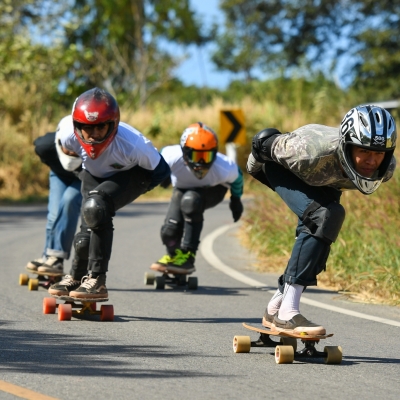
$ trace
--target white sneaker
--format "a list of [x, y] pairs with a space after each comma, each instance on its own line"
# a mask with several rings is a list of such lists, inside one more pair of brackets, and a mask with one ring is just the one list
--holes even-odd
[[52, 256], [50, 256], [42, 266], [38, 267], [37, 271], [42, 273], [47, 272], [54, 273], [58, 273], [62, 274], [63, 272], [63, 259]]

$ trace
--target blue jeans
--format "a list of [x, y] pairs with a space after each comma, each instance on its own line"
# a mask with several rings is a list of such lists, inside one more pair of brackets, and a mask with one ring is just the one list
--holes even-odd
[[65, 259], [69, 258], [73, 240], [76, 231], [82, 200], [82, 196], [80, 190], [81, 186], [81, 182], [78, 178], [71, 183], [68, 184], [52, 171], [50, 171], [49, 180], [49, 192], [48, 209], [46, 229], [46, 237], [44, 251], [44, 256], [53, 256]]
[[317, 284], [317, 275], [326, 268], [326, 263], [330, 250], [330, 243], [312, 234], [303, 223], [302, 218], [307, 208], [314, 202], [319, 203], [323, 208], [334, 202], [339, 203], [341, 195], [341, 191], [325, 186], [311, 186], [307, 184], [291, 172], [275, 162], [267, 162], [263, 168], [265, 174], [271, 187], [282, 199], [286, 204], [298, 217], [298, 224], [296, 228], [296, 238], [289, 261], [283, 275], [279, 278], [279, 288], [282, 290], [284, 283], [292, 283], [304, 286], [311, 286]]

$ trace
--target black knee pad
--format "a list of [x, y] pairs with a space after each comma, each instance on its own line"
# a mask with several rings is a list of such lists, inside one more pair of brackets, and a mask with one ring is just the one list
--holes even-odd
[[177, 222], [170, 220], [169, 219], [161, 228], [161, 235], [162, 243], [168, 247], [172, 247], [171, 248], [179, 246], [183, 232], [183, 227], [178, 224]]
[[324, 207], [313, 201], [306, 210], [302, 218], [304, 225], [310, 230], [311, 234], [321, 239], [330, 244], [336, 240], [345, 218], [345, 210], [342, 205], [336, 202], [333, 202]]
[[89, 256], [89, 254], [90, 234], [88, 233], [79, 232], [75, 235], [74, 240], [74, 246], [76, 255], [79, 259], [84, 260], [88, 260]]
[[194, 221], [202, 221], [202, 196], [197, 192], [190, 190], [184, 193], [181, 200], [181, 210], [184, 216], [189, 216]]
[[108, 195], [101, 191], [90, 191], [88, 197], [83, 206], [82, 211], [83, 217], [85, 221], [89, 228], [94, 229], [98, 228], [111, 220], [111, 215], [109, 203]]

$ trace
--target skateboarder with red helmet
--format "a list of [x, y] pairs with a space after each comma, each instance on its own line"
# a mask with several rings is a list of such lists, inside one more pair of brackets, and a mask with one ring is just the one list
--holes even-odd
[[120, 113], [118, 104], [112, 95], [102, 89], [94, 88], [83, 93], [76, 100], [73, 106], [71, 119], [67, 120], [60, 128], [62, 132], [61, 137], [62, 149], [66, 154], [79, 156], [82, 160], [82, 170], [80, 174], [83, 198], [81, 212], [82, 225], [80, 231], [74, 237], [75, 255], [70, 274], [65, 276], [63, 280], [49, 288], [49, 293], [55, 296], [69, 296], [77, 300], [86, 300], [90, 299], [107, 300], [106, 275], [111, 254], [113, 235], [113, 217], [117, 211], [147, 191], [151, 190], [166, 178], [170, 172], [169, 166], [150, 141], [133, 127], [120, 121]]
[[395, 121], [388, 111], [376, 105], [360, 105], [350, 110], [343, 118], [340, 129], [316, 124], [303, 126], [292, 132], [282, 134], [276, 129], [268, 128], [255, 135], [252, 142], [252, 152], [248, 157], [247, 171], [258, 180], [275, 191], [298, 217], [295, 243], [284, 274], [278, 279], [278, 289], [268, 304], [263, 317], [263, 325], [282, 331], [305, 332], [312, 334], [325, 334], [325, 328], [306, 319], [300, 312], [300, 298], [306, 287], [317, 285], [317, 275], [325, 269], [331, 245], [337, 238], [345, 217], [345, 211], [340, 202], [342, 190], [358, 190], [366, 196], [376, 191], [382, 182], [387, 182], [393, 175], [396, 164], [394, 153], [397, 135]]
[[243, 181], [241, 169], [226, 156], [218, 152], [218, 140], [214, 131], [201, 122], [189, 125], [184, 131], [180, 140], [180, 144], [168, 146], [162, 149], [161, 153], [171, 169], [170, 179], [173, 187], [173, 192], [164, 224], [161, 228], [161, 239], [168, 252], [150, 267], [163, 272], [167, 270], [172, 273], [191, 273], [195, 271], [195, 257], [200, 241], [200, 237], [203, 226], [203, 215], [205, 210], [214, 207], [222, 201], [229, 189], [231, 194], [229, 204], [234, 222], [239, 220], [243, 211], [243, 206], [240, 199], [243, 192]]

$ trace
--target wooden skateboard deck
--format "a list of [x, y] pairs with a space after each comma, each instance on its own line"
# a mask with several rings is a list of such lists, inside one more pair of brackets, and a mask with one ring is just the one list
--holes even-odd
[[39, 276], [57, 277], [61, 277], [65, 275], [63, 272], [46, 272], [34, 271], [28, 268], [26, 268], [26, 272], [27, 271], [32, 274]]
[[[235, 353], [249, 353], [251, 347], [275, 347], [275, 360], [277, 364], [291, 363], [295, 360], [309, 358], [323, 358], [326, 364], [340, 364], [342, 360], [342, 348], [339, 346], [325, 346], [323, 352], [318, 351], [315, 346], [319, 341], [333, 336], [333, 334], [317, 335], [310, 335], [305, 332], [298, 334], [287, 332], [278, 331], [264, 326], [260, 324], [254, 324], [242, 323], [243, 327], [252, 331], [257, 332], [261, 335], [257, 341], [251, 341], [250, 336], [235, 336], [233, 340], [233, 349]], [[305, 345], [304, 349], [297, 351], [297, 338]], [[269, 337], [274, 336], [280, 337], [280, 342], [274, 341]]]
[[318, 340], [327, 338], [333, 336], [333, 334], [319, 335], [308, 335], [307, 332], [302, 332], [301, 334], [297, 334], [283, 331], [279, 331], [271, 329], [260, 324], [248, 324], [244, 322], [241, 324], [246, 328], [250, 330], [255, 331], [259, 333], [270, 335], [281, 337], [287, 337], [304, 340]]
[[192, 273], [193, 272], [182, 271], [176, 270], [172, 270], [168, 269], [168, 266], [165, 266], [157, 263], [153, 263], [150, 267], [150, 269], [163, 273], [181, 275], [188, 275]]

